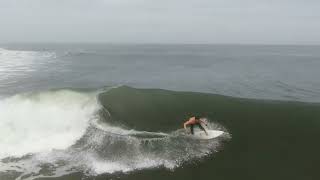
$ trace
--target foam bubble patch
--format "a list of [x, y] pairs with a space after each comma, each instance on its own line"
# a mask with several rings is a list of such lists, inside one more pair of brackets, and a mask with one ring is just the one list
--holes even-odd
[[61, 90], [57, 91], [31, 94], [23, 94], [17, 95], [4, 99], [0, 100], [0, 150], [1, 148], [0, 159], [9, 156], [22, 156], [28, 153], [33, 153], [52, 150], [50, 149], [64, 149], [71, 145], [82, 136], [88, 126], [88, 122], [98, 107], [94, 94], [86, 94], [65, 90]]

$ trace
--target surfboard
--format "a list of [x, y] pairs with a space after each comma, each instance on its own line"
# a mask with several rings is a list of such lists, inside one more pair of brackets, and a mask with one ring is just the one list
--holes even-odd
[[218, 130], [207, 130], [208, 134], [207, 136], [206, 133], [203, 131], [195, 131], [193, 137], [199, 139], [212, 139], [217, 137], [223, 134], [225, 132]]

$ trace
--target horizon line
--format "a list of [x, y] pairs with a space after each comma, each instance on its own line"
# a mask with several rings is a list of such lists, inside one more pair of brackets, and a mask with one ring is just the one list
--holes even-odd
[[23, 41], [19, 42], [18, 41], [14, 42], [0, 42], [0, 45], [21, 44], [90, 44], [94, 45], [95, 44], [100, 45], [98, 44], [105, 45], [227, 45], [248, 46], [320, 46], [320, 43], [173, 43], [167, 42], [169, 43], [159, 42], [145, 42], [141, 43], [137, 42], [108, 42], [80, 41], [77, 42], [73, 41], [65, 42], [51, 41], [33, 41], [35, 42], [29, 41]]

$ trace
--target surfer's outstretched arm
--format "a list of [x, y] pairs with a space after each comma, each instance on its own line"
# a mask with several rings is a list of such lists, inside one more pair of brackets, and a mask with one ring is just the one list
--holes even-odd
[[186, 127], [188, 124], [186, 121], [183, 125], [185, 130], [188, 129]]

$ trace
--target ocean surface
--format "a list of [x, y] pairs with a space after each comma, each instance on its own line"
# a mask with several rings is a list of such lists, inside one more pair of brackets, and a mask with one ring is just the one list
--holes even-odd
[[[320, 135], [320, 46], [274, 45], [165, 45], [147, 44], [143, 45], [97, 44], [1, 44], [0, 49], [0, 180], [91, 180], [120, 179], [133, 180], [152, 179], [156, 180], [169, 179], [180, 180], [203, 179], [232, 180], [236, 179], [261, 180], [311, 180], [320, 179], [318, 168], [320, 161], [320, 146], [318, 142]], [[199, 115], [208, 119], [210, 129], [221, 130], [225, 132], [222, 136], [211, 140], [198, 140], [187, 134], [182, 128], [183, 123], [189, 116]]]

